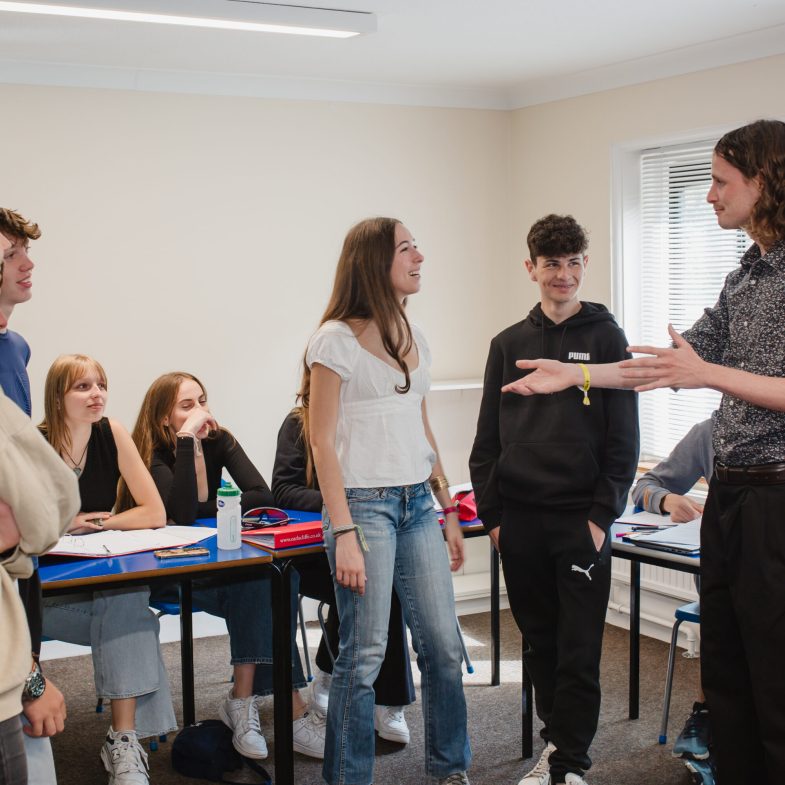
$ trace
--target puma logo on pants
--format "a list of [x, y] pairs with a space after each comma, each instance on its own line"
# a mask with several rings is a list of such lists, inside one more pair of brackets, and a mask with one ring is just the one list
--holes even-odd
[[585, 569], [581, 568], [577, 565], [573, 564], [571, 568], [572, 572], [580, 572], [585, 574], [587, 578], [591, 581], [592, 579], [590, 574], [590, 570], [595, 566], [593, 562], [589, 567]]

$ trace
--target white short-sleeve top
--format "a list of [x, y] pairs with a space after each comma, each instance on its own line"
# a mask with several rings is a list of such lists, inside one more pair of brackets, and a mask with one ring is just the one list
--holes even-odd
[[404, 373], [362, 348], [350, 326], [341, 321], [328, 321], [311, 337], [306, 354], [307, 365], [321, 364], [338, 374], [342, 379], [335, 446], [342, 472], [345, 487], [387, 487], [421, 483], [430, 476], [436, 455], [426, 437], [421, 408], [422, 402], [429, 389], [431, 357], [424, 335], [416, 325], [412, 325], [413, 338], [417, 348], [418, 362], [416, 369], [410, 371], [411, 389], [405, 394], [396, 393], [395, 387], [405, 383]]

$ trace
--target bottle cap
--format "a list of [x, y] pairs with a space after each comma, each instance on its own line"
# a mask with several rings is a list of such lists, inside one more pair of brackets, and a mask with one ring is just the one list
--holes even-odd
[[233, 497], [241, 495], [241, 491], [231, 483], [227, 483], [221, 487], [217, 490], [217, 497]]

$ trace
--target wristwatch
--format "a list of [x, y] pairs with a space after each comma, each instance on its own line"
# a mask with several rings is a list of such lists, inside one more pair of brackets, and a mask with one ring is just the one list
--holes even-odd
[[25, 681], [22, 693], [22, 699], [29, 701], [40, 698], [44, 693], [46, 685], [46, 681], [40, 669], [38, 662], [34, 660], [32, 669]]

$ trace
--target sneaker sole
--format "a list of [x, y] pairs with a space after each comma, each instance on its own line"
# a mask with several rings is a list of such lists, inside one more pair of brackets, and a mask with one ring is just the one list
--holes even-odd
[[235, 741], [233, 727], [225, 710], [223, 705], [219, 705], [219, 716], [224, 725], [225, 725], [233, 732], [232, 741], [233, 746], [237, 752], [246, 757], [256, 760], [266, 760], [269, 754], [265, 741], [265, 749], [263, 754], [259, 753], [254, 750], [245, 749]]
[[672, 755], [674, 758], [686, 760], [706, 760], [710, 757], [710, 753], [708, 750], [704, 753], [692, 753], [687, 751], [679, 752], [673, 749]]
[[317, 751], [310, 748], [303, 747], [293, 742], [293, 749], [294, 751], [306, 756], [317, 759], [322, 760], [324, 759], [324, 751]]

